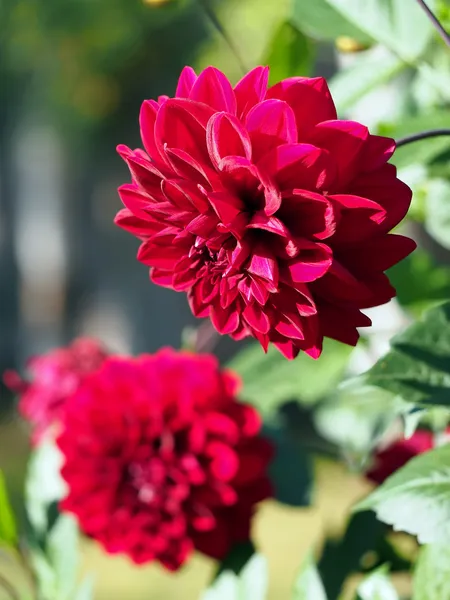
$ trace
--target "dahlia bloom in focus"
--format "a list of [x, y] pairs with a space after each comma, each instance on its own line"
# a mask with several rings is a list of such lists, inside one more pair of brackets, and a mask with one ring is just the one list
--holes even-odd
[[256, 503], [270, 496], [271, 489], [266, 472], [272, 449], [259, 435], [261, 424], [255, 409], [237, 401], [238, 381], [232, 373], [220, 370], [215, 357], [165, 349], [155, 354], [132, 358], [109, 357], [98, 371], [87, 378], [68, 406], [58, 444], [66, 461], [61, 472], [70, 489], [60, 508], [75, 514], [83, 531], [101, 543], [108, 553], [126, 553], [136, 564], [158, 561], [171, 570], [177, 570], [196, 549], [213, 558], [222, 559], [235, 542], [246, 541], [249, 537], [250, 524]]
[[395, 442], [383, 449], [377, 452], [374, 458], [374, 462], [370, 470], [366, 473], [366, 477], [371, 481], [379, 485], [381, 484], [396, 471], [402, 467], [410, 460], [416, 456], [425, 452], [433, 448], [433, 435], [431, 431], [425, 430], [416, 430], [412, 436], [408, 439], [402, 439]]
[[37, 444], [51, 426], [60, 421], [67, 401], [74, 393], [87, 374], [91, 373], [101, 365], [107, 354], [101, 343], [96, 340], [88, 338], [79, 338], [67, 347], [59, 348], [42, 355], [31, 358], [28, 362], [27, 369], [31, 376], [30, 380], [24, 380], [14, 371], [6, 371], [4, 375], [4, 384], [14, 392], [20, 394], [19, 409], [23, 417], [33, 425], [33, 442]]
[[251, 335], [266, 349], [271, 341], [290, 360], [303, 350], [316, 359], [320, 354], [324, 335], [355, 346], [358, 338], [357, 327], [372, 324], [360, 310], [385, 303], [396, 294], [384, 272], [412, 252], [416, 244], [406, 237], [388, 233], [404, 218], [411, 201], [411, 190], [396, 177], [396, 167], [387, 162], [396, 148], [393, 139], [371, 135], [366, 127], [354, 121], [339, 120], [325, 79], [294, 77], [267, 88], [268, 68], [258, 67], [247, 74], [234, 88], [220, 71], [210, 66], [198, 76], [189, 66], [182, 71], [174, 99], [166, 96], [143, 102], [140, 117], [141, 136], [145, 150], [117, 147], [130, 169], [132, 182], [118, 188], [125, 208], [117, 214], [116, 223], [142, 240], [137, 259], [149, 266], [152, 282], [187, 293], [192, 312], [198, 317], [209, 316], [218, 332], [238, 340]]

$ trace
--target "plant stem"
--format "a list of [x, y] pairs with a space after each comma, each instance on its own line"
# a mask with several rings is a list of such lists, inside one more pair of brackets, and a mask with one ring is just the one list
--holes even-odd
[[210, 0], [197, 0], [199, 5], [203, 11], [214, 27], [222, 37], [230, 49], [232, 53], [235, 57], [238, 64], [243, 74], [247, 73], [248, 70], [236, 46], [231, 38], [223, 26], [212, 8]]
[[419, 141], [430, 138], [442, 136], [450, 136], [450, 129], [446, 128], [441, 128], [443, 129], [428, 130], [415, 134], [401, 138], [396, 141], [396, 147], [398, 148], [413, 142]]
[[445, 43], [446, 45], [450, 47], [450, 34], [447, 32], [438, 19], [428, 6], [424, 0], [417, 0], [419, 4], [423, 9], [427, 15], [431, 22], [433, 26], [437, 31]]

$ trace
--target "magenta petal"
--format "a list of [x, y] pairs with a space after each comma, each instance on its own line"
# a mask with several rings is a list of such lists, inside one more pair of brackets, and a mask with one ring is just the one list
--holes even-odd
[[266, 215], [265, 212], [260, 211], [256, 212], [247, 226], [248, 229], [259, 229], [267, 231], [283, 237], [289, 237], [289, 231], [282, 221], [275, 217]]
[[160, 285], [164, 287], [172, 288], [172, 283], [173, 273], [169, 271], [164, 270], [155, 268], [150, 268], [150, 278], [155, 284]]
[[258, 164], [258, 169], [265, 172], [272, 177], [281, 189], [303, 188], [320, 190], [328, 187], [332, 179], [332, 171], [330, 167], [329, 154], [325, 151], [310, 144], [285, 144], [277, 147], [264, 157]]
[[363, 277], [365, 273], [373, 271], [385, 271], [402, 260], [412, 252], [416, 247], [416, 243], [411, 239], [401, 235], [393, 234], [392, 234], [366, 241], [355, 248], [340, 252], [339, 256], [346, 264], [351, 265], [353, 273], [360, 273]]
[[140, 238], [145, 238], [153, 233], [158, 232], [164, 227], [154, 221], [144, 220], [136, 216], [130, 210], [125, 208], [120, 210], [117, 214], [114, 220], [114, 223], [123, 229], [135, 235]]
[[239, 324], [239, 315], [236, 311], [229, 308], [227, 309], [222, 309], [219, 305], [215, 305], [211, 307], [210, 315], [211, 319], [214, 326], [219, 333], [223, 335], [229, 334], [233, 332], [238, 328]]
[[352, 121], [337, 120], [320, 123], [316, 126], [311, 136], [311, 142], [316, 145], [329, 151], [333, 160], [337, 166], [339, 186], [345, 186], [359, 172], [359, 156], [368, 140], [369, 134], [367, 127]]
[[187, 224], [185, 228], [188, 232], [206, 239], [216, 229], [217, 225], [217, 218], [212, 212], [208, 214], [201, 214], [194, 218], [191, 222]]
[[183, 69], [179, 78], [178, 83], [176, 90], [175, 97], [182, 98], [188, 98], [195, 82], [197, 78], [197, 76], [193, 68], [189, 66], [183, 67]]
[[234, 195], [228, 192], [214, 192], [207, 195], [211, 205], [222, 223], [227, 225], [233, 222], [236, 217], [240, 214], [245, 207], [242, 201]]
[[291, 107], [285, 102], [275, 99], [270, 99], [262, 102], [253, 107], [247, 115], [246, 126], [251, 138], [253, 149], [253, 158], [256, 163], [259, 160], [269, 151], [278, 145], [297, 142], [297, 129], [295, 115]]
[[219, 178], [214, 170], [203, 162], [195, 159], [185, 151], [178, 149], [166, 148], [165, 152], [171, 166], [178, 175], [207, 189], [212, 188], [221, 189], [221, 184]]
[[237, 84], [234, 89], [237, 105], [237, 116], [242, 119], [254, 105], [264, 100], [267, 90], [269, 72], [269, 68], [267, 67], [258, 66], [245, 75]]
[[333, 235], [336, 229], [336, 221], [332, 202], [321, 194], [300, 189], [294, 189], [291, 194], [287, 193], [284, 195], [281, 208], [278, 215], [284, 222], [289, 223], [289, 229], [293, 235], [306, 238], [325, 239]]
[[146, 242], [140, 246], [137, 257], [139, 261], [144, 263], [153, 267], [158, 267], [167, 270], [172, 270], [177, 262], [183, 257], [185, 250], [176, 246], [160, 246]]
[[123, 145], [118, 145], [117, 150], [120, 155], [127, 163], [133, 179], [139, 186], [143, 190], [154, 198], [161, 198], [161, 182], [164, 176], [155, 165], [146, 157], [144, 152], [140, 151], [134, 151]]
[[249, 327], [258, 331], [263, 334], [269, 333], [270, 327], [270, 323], [269, 319], [265, 313], [258, 304], [252, 303], [246, 306], [243, 312], [243, 315], [249, 326]]
[[150, 158], [156, 162], [165, 163], [165, 158], [160, 152], [155, 140], [155, 124], [159, 107], [155, 101], [151, 100], [147, 100], [142, 103], [139, 120], [141, 136], [144, 146]]
[[289, 360], [293, 360], [298, 355], [300, 350], [293, 341], [286, 338], [281, 341], [274, 342], [274, 346]]
[[301, 141], [305, 139], [312, 128], [318, 123], [337, 118], [336, 110], [325, 79], [320, 77], [316, 78], [293, 77], [284, 80], [271, 87], [268, 91], [267, 98], [277, 98], [286, 102], [292, 107], [296, 118], [299, 140]]
[[217, 113], [212, 116], [207, 125], [206, 136], [208, 150], [211, 161], [218, 169], [222, 159], [229, 156], [241, 156], [247, 159], [251, 158], [252, 151], [250, 139], [246, 130], [237, 118], [231, 115], [224, 113]]
[[364, 172], [368, 172], [373, 171], [384, 165], [392, 156], [396, 148], [396, 144], [394, 139], [386, 137], [374, 135], [369, 135], [369, 136], [364, 145], [359, 162], [359, 168]]
[[331, 251], [324, 245], [314, 244], [310, 249], [300, 252], [299, 256], [287, 263], [287, 267], [293, 282], [301, 282], [305, 283], [314, 281], [322, 277], [330, 269], [332, 262], [332, 258]]
[[207, 105], [216, 111], [224, 111], [232, 114], [236, 114], [236, 100], [232, 86], [224, 74], [214, 67], [209, 67], [201, 72], [194, 84], [190, 93], [190, 99]]
[[172, 149], [179, 149], [187, 153], [195, 159], [209, 162], [206, 144], [206, 125], [213, 112], [212, 108], [191, 100], [179, 98], [167, 100], [160, 108], [155, 122], [155, 142], [162, 152], [165, 146]]
[[268, 289], [271, 291], [277, 291], [278, 279], [279, 275], [278, 270], [278, 265], [277, 261], [271, 252], [270, 249], [261, 244], [253, 248], [250, 264], [247, 268], [248, 272], [259, 277], [272, 284]]

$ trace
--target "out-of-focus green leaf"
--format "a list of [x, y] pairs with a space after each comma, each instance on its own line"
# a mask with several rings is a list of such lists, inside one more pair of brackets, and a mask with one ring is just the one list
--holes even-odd
[[355, 460], [363, 462], [366, 456], [378, 443], [396, 416], [408, 411], [410, 406], [388, 390], [366, 383], [363, 378], [355, 378], [341, 384], [338, 389], [315, 413], [315, 423], [320, 434], [353, 455]]
[[413, 583], [413, 593], [412, 600], [442, 600], [450, 597], [450, 544], [430, 544], [422, 547], [416, 564]]
[[293, 19], [296, 25], [303, 31], [321, 40], [326, 40], [333, 41], [340, 36], [344, 36], [352, 38], [362, 43], [369, 43], [373, 40], [372, 36], [368, 35], [351, 23], [332, 7], [331, 3], [327, 0], [315, 0], [312, 2], [309, 0], [294, 0], [293, 7]]
[[409, 327], [391, 340], [392, 349], [371, 368], [365, 375], [369, 384], [376, 385], [397, 395], [407, 402], [424, 405], [433, 405], [450, 406], [450, 301], [427, 311], [423, 318]]
[[348, 576], [361, 571], [361, 562], [364, 555], [375, 550], [386, 529], [386, 525], [380, 522], [372, 511], [366, 511], [351, 516], [351, 517], [344, 535], [340, 540], [327, 540], [318, 566], [329, 600], [335, 600], [340, 596], [344, 583]]
[[341, 378], [345, 370], [352, 348], [328, 339], [324, 343], [324, 349], [320, 360], [315, 361], [302, 352], [294, 361], [287, 361], [276, 349], [271, 347], [266, 356], [258, 343], [252, 343], [238, 354], [227, 365], [241, 376], [244, 386], [242, 397], [253, 404], [265, 415], [273, 413], [279, 405], [287, 400], [294, 400], [307, 404], [313, 404], [333, 388]]
[[78, 528], [75, 518], [70, 515], [63, 515], [59, 517], [54, 526], [49, 533], [46, 542], [46, 553], [50, 564], [54, 574], [57, 600], [72, 600], [76, 589], [79, 563]]
[[295, 76], [306, 76], [310, 75], [314, 65], [315, 51], [314, 45], [310, 38], [309, 38], [290, 22], [283, 22], [277, 28], [271, 41], [267, 52], [262, 62], [270, 66], [270, 82], [273, 84], [283, 79]]
[[450, 181], [442, 179], [435, 179], [427, 181], [426, 189], [426, 210], [425, 227], [429, 234], [440, 244], [445, 248], [450, 249]]
[[238, 576], [248, 563], [252, 557], [257, 553], [254, 545], [251, 541], [247, 541], [235, 545], [221, 562], [215, 576], [216, 578], [224, 572], [232, 572]]
[[323, 584], [316, 566], [313, 561], [312, 557], [309, 555], [302, 565], [301, 571], [295, 583], [292, 600], [327, 600], [327, 598]]
[[327, 0], [331, 6], [352, 24], [375, 40], [390, 49], [406, 61], [413, 62], [424, 52], [433, 34], [433, 28], [423, 11], [417, 2], [404, 2], [404, 0]]
[[388, 271], [389, 279], [397, 291], [397, 299], [402, 306], [416, 312], [421, 312], [432, 304], [450, 298], [450, 268], [436, 265], [430, 255], [423, 250], [418, 249]]
[[58, 501], [64, 496], [66, 487], [60, 475], [60, 470], [62, 463], [62, 458], [60, 452], [52, 442], [48, 441], [43, 441], [34, 452], [31, 458], [26, 483], [26, 507], [29, 520], [36, 534], [41, 536], [45, 534], [48, 528], [49, 522], [49, 516], [48, 511], [54, 501]]
[[74, 597], [74, 600], [93, 600], [94, 596], [94, 577], [88, 574], [83, 580], [79, 586]]
[[340, 71], [330, 79], [329, 83], [333, 98], [339, 113], [351, 108], [354, 103], [378, 86], [383, 84], [402, 71], [406, 66], [404, 62], [396, 56], [388, 51], [384, 51], [381, 57], [378, 47], [375, 52], [371, 50], [359, 53], [354, 59], [354, 63], [349, 67]]
[[380, 520], [393, 526], [395, 531], [403, 531], [417, 536], [420, 543], [426, 544], [431, 543], [450, 544], [450, 445], [448, 444], [415, 457], [391, 476], [379, 487], [363, 501], [357, 505], [356, 510], [374, 510]]
[[265, 426], [262, 433], [264, 437], [270, 440], [274, 447], [275, 453], [269, 468], [269, 474], [274, 490], [274, 498], [282, 503], [293, 506], [309, 506], [311, 501], [311, 495], [313, 483], [313, 470], [310, 457], [299, 445], [297, 441], [291, 438], [286, 430], [280, 428]]
[[17, 533], [16, 524], [13, 511], [9, 501], [5, 479], [2, 471], [0, 471], [0, 545], [15, 546], [17, 542]]
[[388, 574], [388, 569], [384, 567], [380, 567], [366, 578], [360, 585], [358, 588], [358, 596], [360, 600], [398, 600], [399, 598], [397, 591], [390, 580]]
[[201, 600], [265, 600], [267, 596], [268, 584], [267, 562], [263, 556], [254, 553], [238, 575], [232, 571], [228, 570], [223, 571], [212, 584], [201, 596]]
[[[391, 161], [398, 167], [407, 167], [414, 164], [423, 165], [429, 164], [441, 154], [450, 149], [450, 136], [440, 136], [442, 137], [431, 138], [405, 145], [397, 149]], [[409, 118], [405, 118], [394, 124], [382, 124], [379, 129], [381, 134], [390, 136], [397, 139], [421, 132], [427, 130], [448, 127], [449, 121], [449, 114], [448, 110], [436, 110], [429, 113], [422, 114]]]

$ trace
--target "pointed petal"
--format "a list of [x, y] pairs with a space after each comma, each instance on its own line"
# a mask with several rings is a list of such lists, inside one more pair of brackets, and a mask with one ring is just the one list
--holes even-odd
[[208, 123], [206, 133], [207, 144], [209, 155], [214, 166], [218, 169], [222, 159], [228, 156], [241, 156], [250, 159], [252, 151], [250, 139], [246, 130], [237, 118], [231, 115], [224, 113], [217, 113], [211, 117]]
[[253, 151], [253, 159], [256, 163], [273, 148], [282, 144], [297, 142], [297, 131], [295, 115], [291, 107], [285, 102], [275, 99], [270, 99], [262, 102], [253, 107], [248, 114], [246, 120], [246, 127], [250, 135]]
[[261, 244], [254, 247], [251, 256], [250, 263], [247, 269], [248, 272], [259, 277], [271, 285], [268, 287], [269, 291], [277, 291], [279, 273], [278, 268], [278, 264], [274, 256], [268, 248]]
[[245, 75], [237, 84], [234, 89], [237, 105], [237, 116], [242, 119], [254, 105], [264, 100], [267, 90], [269, 71], [268, 67], [258, 66]]
[[373, 171], [384, 165], [392, 156], [396, 148], [396, 144], [394, 139], [387, 137], [372, 135], [369, 136], [364, 145], [360, 159], [360, 170], [367, 172]]
[[166, 160], [164, 156], [160, 151], [155, 141], [155, 124], [159, 107], [155, 101], [151, 100], [145, 100], [141, 107], [139, 119], [141, 136], [145, 148], [150, 158], [157, 163], [166, 163]]
[[178, 81], [178, 83], [175, 94], [175, 97], [182, 98], [188, 98], [195, 82], [197, 78], [197, 76], [193, 68], [189, 66], [185, 66], [182, 71]]
[[191, 90], [190, 95], [190, 99], [207, 105], [216, 111], [224, 111], [232, 114], [236, 114], [236, 100], [233, 89], [229, 81], [223, 73], [214, 67], [208, 67], [200, 73]]
[[263, 334], [267, 334], [270, 329], [270, 323], [269, 319], [265, 313], [257, 303], [251, 303], [246, 306], [243, 312], [243, 316], [251, 329], [256, 330]]
[[222, 309], [219, 305], [215, 305], [211, 307], [210, 315], [211, 319], [214, 326], [219, 333], [223, 335], [230, 334], [238, 328], [239, 322], [239, 315], [237, 311], [230, 308], [226, 309]]

